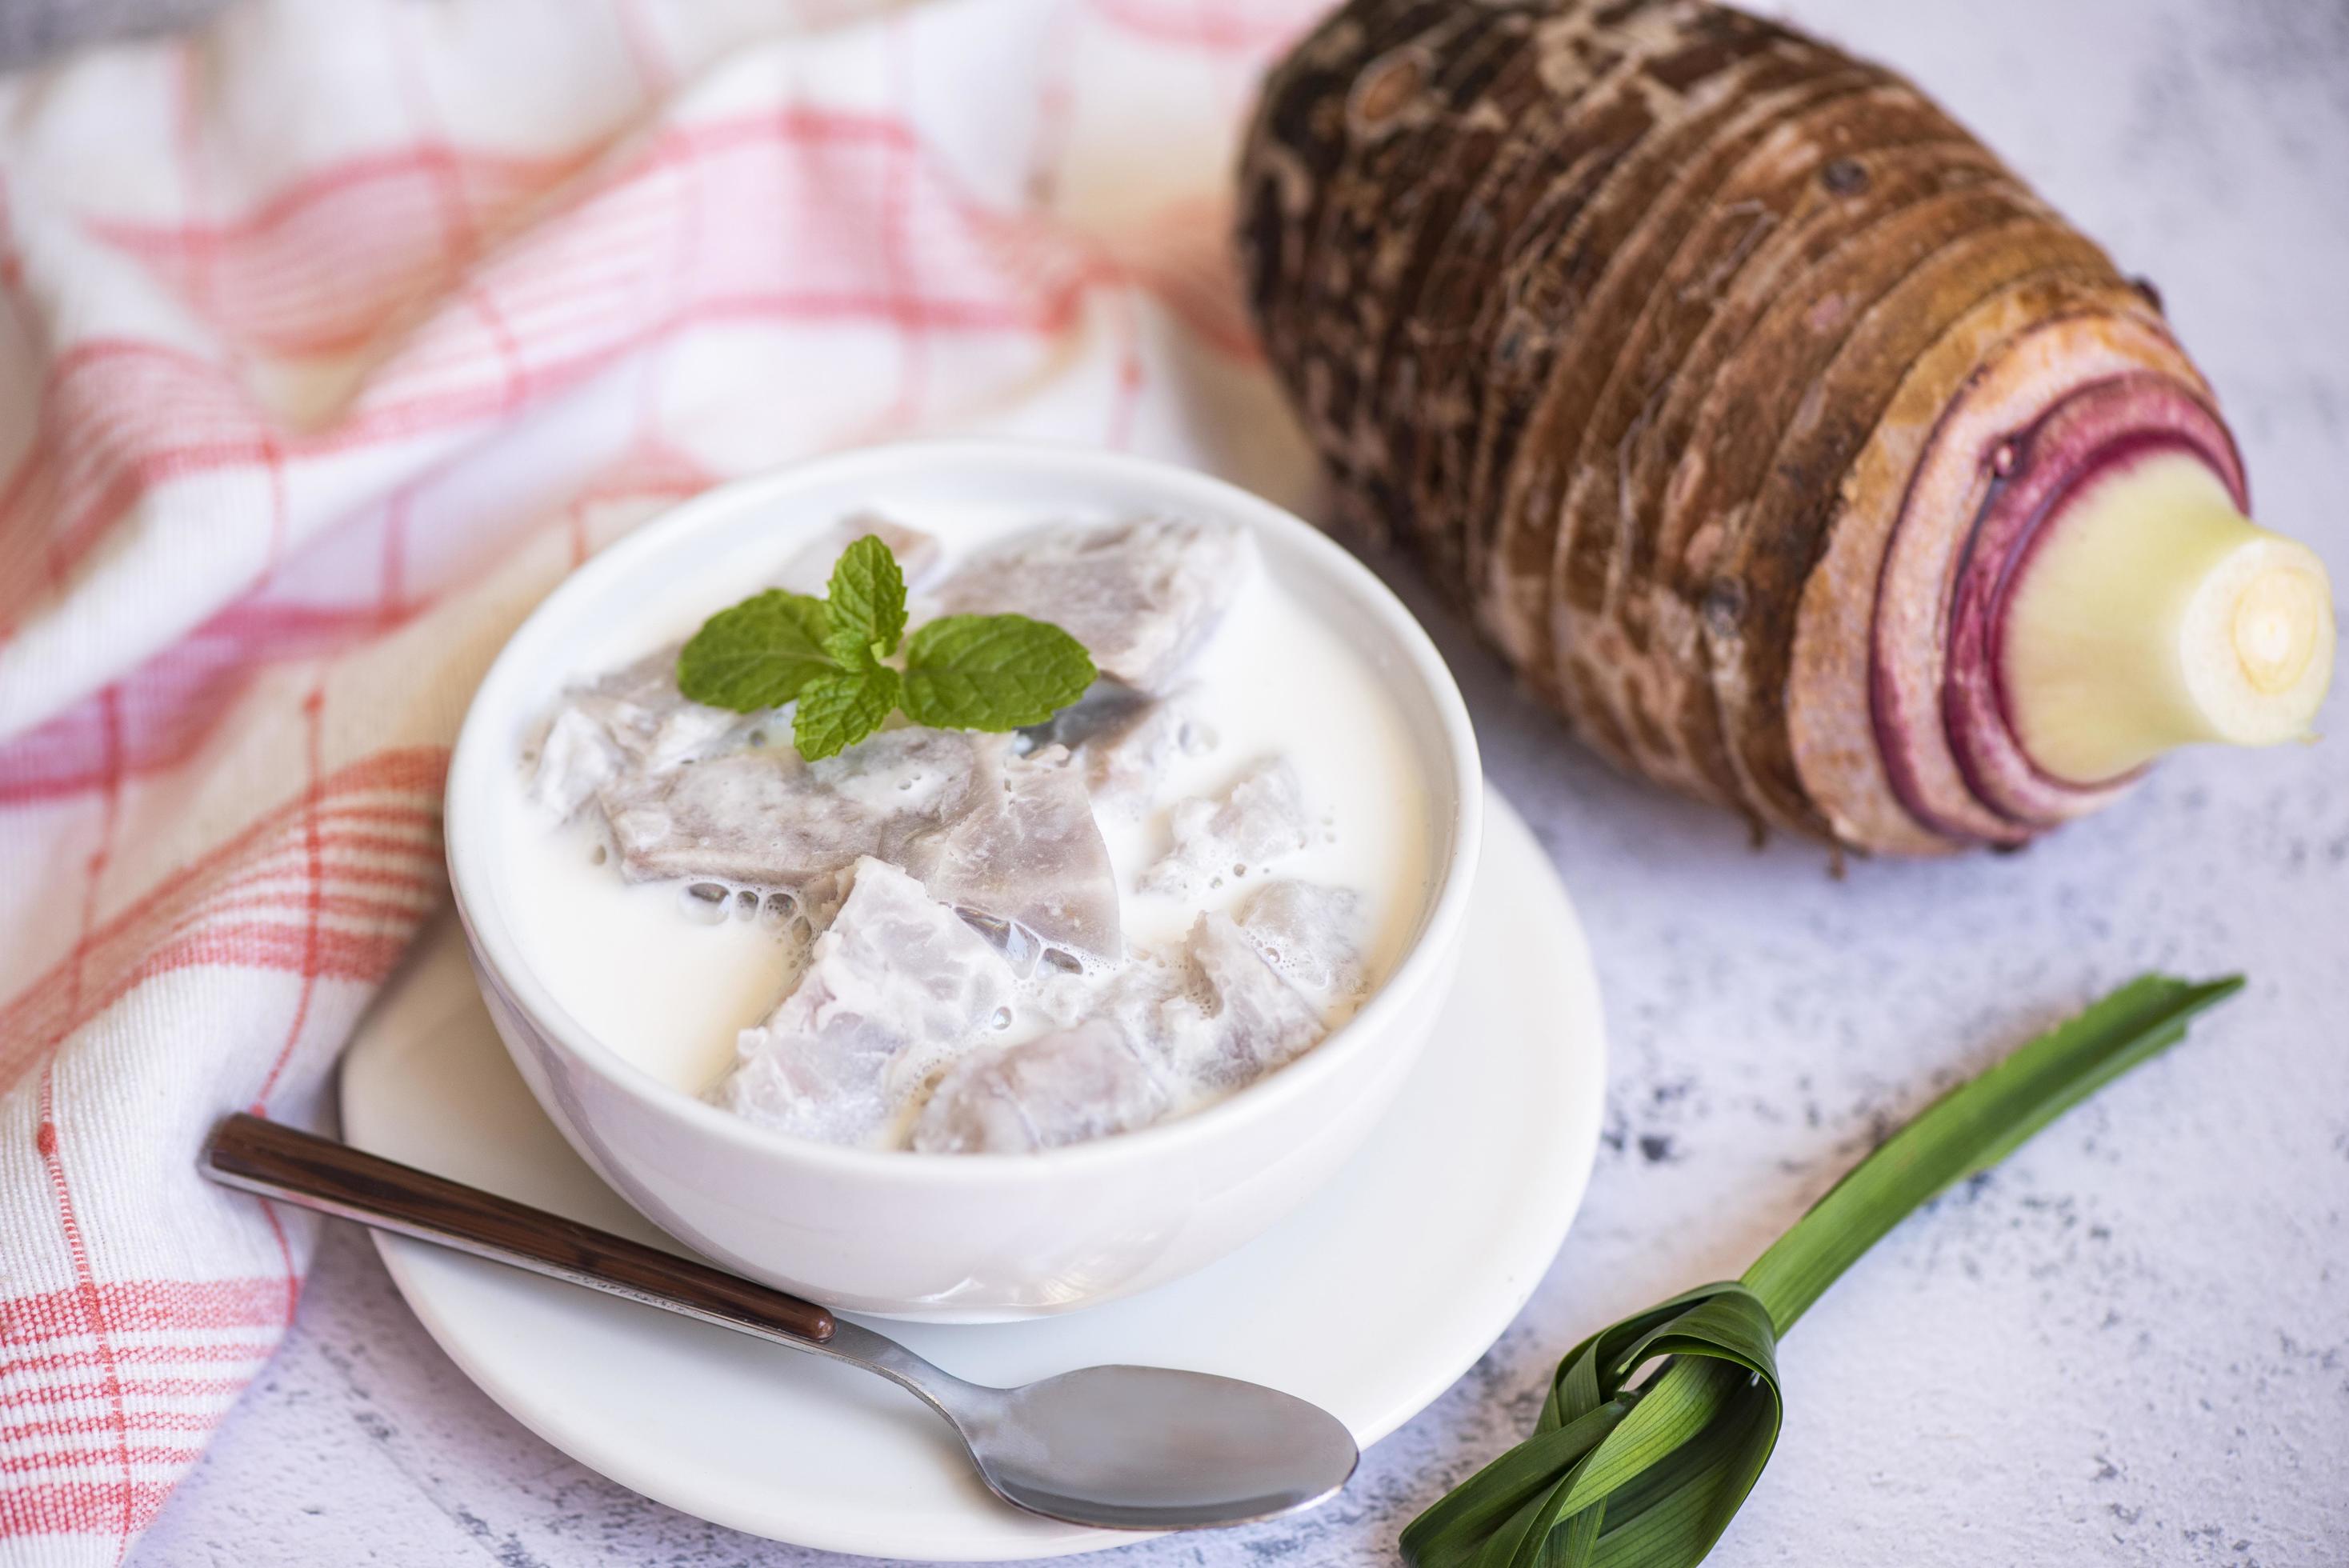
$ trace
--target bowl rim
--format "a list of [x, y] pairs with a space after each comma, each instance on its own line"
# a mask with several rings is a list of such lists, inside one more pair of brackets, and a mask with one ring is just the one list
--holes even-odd
[[[506, 638], [469, 702], [450, 761], [444, 801], [445, 853], [455, 908], [477, 963], [542, 1037], [616, 1090], [718, 1143], [868, 1182], [945, 1187], [1055, 1181], [1092, 1169], [1172, 1155], [1268, 1119], [1342, 1072], [1350, 1058], [1373, 1047], [1386, 1023], [1428, 985], [1447, 982], [1447, 958], [1464, 923], [1482, 840], [1483, 777], [1475, 734], [1458, 686], [1431, 638], [1393, 592], [1355, 555], [1285, 508], [1213, 475], [1163, 461], [1070, 444], [1004, 437], [906, 440], [844, 449], [723, 482], [647, 520], [565, 575]], [[931, 1156], [803, 1139], [750, 1121], [663, 1081], [599, 1039], [566, 1010], [525, 960], [492, 893], [496, 812], [489, 791], [512, 783], [511, 713], [537, 668], [536, 645], [623, 586], [636, 565], [748, 508], [871, 472], [898, 476], [914, 464], [1045, 472], [1073, 481], [1092, 475], [1154, 489], [1170, 507], [1227, 519], [1272, 534], [1350, 595], [1420, 682], [1433, 711], [1432, 784], [1450, 786], [1449, 826], [1424, 922], [1399, 961], [1361, 1009], [1300, 1057], [1210, 1106], [1130, 1132], [1033, 1152]]]

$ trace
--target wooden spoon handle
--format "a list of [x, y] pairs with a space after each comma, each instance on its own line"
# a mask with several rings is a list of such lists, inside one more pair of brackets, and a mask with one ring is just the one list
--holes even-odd
[[222, 1184], [464, 1252], [738, 1330], [817, 1345], [833, 1337], [835, 1322], [823, 1307], [710, 1266], [322, 1138], [245, 1114], [234, 1114], [216, 1125], [201, 1161], [205, 1173]]

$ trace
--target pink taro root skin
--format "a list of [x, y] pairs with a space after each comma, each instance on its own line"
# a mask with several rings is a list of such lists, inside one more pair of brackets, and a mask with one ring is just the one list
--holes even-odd
[[2156, 451], [2192, 453], [2210, 464], [2240, 505], [2245, 498], [2241, 461], [2198, 375], [2160, 326], [2141, 320], [2089, 318], [2050, 324], [1958, 394], [1919, 465], [1883, 557], [1870, 640], [1868, 704], [1884, 782], [1903, 810], [1943, 850], [1981, 843], [2012, 845], [2108, 804], [2134, 778], [2082, 785], [2056, 779], [2033, 765], [2020, 745], [1998, 672], [2002, 614], [2033, 547], [2095, 480]]
[[2068, 508], [2104, 481], [2119, 477], [2150, 457], [2180, 453], [2199, 459], [2223, 480], [2238, 511], [2249, 511], [2245, 477], [2231, 437], [2212, 408], [2167, 377], [2145, 374], [2117, 377], [2075, 393], [2016, 441], [2010, 474], [1994, 483], [1961, 564], [1951, 614], [1943, 702], [1951, 748], [1969, 785], [1982, 803], [2027, 828], [2043, 830], [2099, 808], [2124, 790], [2137, 775], [2085, 785], [2054, 778], [2035, 766], [2020, 741], [2002, 658], [2009, 605], [2038, 548], [2062, 528]]

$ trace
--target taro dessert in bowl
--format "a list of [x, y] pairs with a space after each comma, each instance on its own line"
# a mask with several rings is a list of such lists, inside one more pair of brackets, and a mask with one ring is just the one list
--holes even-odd
[[922, 1317], [1015, 1316], [1123, 1294], [1207, 1262], [1300, 1202], [1365, 1135], [1422, 1048], [1454, 963], [1479, 819], [1474, 740], [1447, 674], [1411, 618], [1356, 561], [1287, 513], [1213, 480], [1119, 458], [964, 442], [855, 453], [708, 496], [606, 552], [553, 595], [502, 654], [470, 715], [450, 779], [450, 866], [484, 995], [527, 1083], [576, 1149], [652, 1220], [724, 1263], [839, 1305]]
[[1411, 829], [1425, 804], [1398, 757], [1407, 740], [1371, 672], [1268, 581], [1252, 538], [1236, 523], [1172, 516], [1032, 525], [947, 549], [913, 517], [847, 519], [778, 560], [771, 579], [794, 610], [854, 594], [859, 562], [903, 584], [909, 650], [950, 620], [1056, 627], [1085, 650], [1096, 676], [1066, 706], [1016, 727], [931, 727], [897, 712], [864, 738], [812, 760], [795, 741], [796, 703], [734, 711], [688, 697], [698, 654], [723, 641], [728, 624], [585, 678], [563, 695], [520, 760], [544, 828], [510, 846], [533, 903], [565, 915], [528, 928], [524, 946], [577, 1016], [651, 1074], [763, 1127], [831, 1142], [931, 1153], [1027, 1152], [1137, 1130], [1217, 1101], [1309, 1050], [1352, 1011], [1400, 948], [1426, 867]]

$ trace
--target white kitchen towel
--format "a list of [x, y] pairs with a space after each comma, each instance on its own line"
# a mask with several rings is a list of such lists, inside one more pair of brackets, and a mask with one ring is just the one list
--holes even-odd
[[564, 572], [643, 518], [713, 482], [814, 451], [919, 431], [984, 430], [1125, 448], [1201, 465], [1293, 502], [1311, 470], [1249, 339], [1228, 256], [1226, 196], [1235, 133], [1264, 61], [1307, 21], [1315, 0], [946, 0], [892, 5], [743, 0], [669, 7], [627, 0], [280, 0], [235, 7], [200, 35], [117, 47], [0, 84], [0, 1562], [119, 1563], [296, 1314], [312, 1222], [202, 1183], [192, 1161], [212, 1120], [238, 1108], [307, 1122], [354, 1020], [444, 893], [436, 822], [446, 753], [467, 696], [501, 641]]

